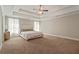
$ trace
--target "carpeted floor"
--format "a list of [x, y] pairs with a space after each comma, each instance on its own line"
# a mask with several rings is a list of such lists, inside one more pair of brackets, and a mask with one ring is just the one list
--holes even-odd
[[53, 37], [49, 36], [45, 36], [44, 38], [40, 38], [27, 41], [21, 38], [22, 37], [17, 37], [11, 38], [11, 39], [4, 42], [3, 45], [2, 49], [1, 49], [0, 53], [5, 54], [55, 54], [53, 53], [57, 54], [56, 53], [58, 54], [65, 53], [63, 54], [67, 53], [65, 54], [69, 53], [67, 54], [71, 53], [69, 54], [75, 53], [79, 53], [79, 41], [76, 41], [62, 38]]

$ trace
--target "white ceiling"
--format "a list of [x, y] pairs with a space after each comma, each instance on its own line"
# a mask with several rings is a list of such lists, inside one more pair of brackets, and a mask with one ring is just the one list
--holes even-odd
[[[43, 5], [44, 10], [45, 9], [48, 9], [48, 12], [44, 12], [44, 14], [40, 16], [38, 15], [36, 10], [32, 10], [34, 9], [38, 9], [39, 7], [39, 5], [3, 5], [2, 8], [3, 11], [3, 15], [11, 17], [16, 17], [28, 19], [35, 20], [40, 19], [44, 19], [45, 20], [46, 19], [53, 18], [67, 14], [68, 14], [74, 11], [78, 11], [79, 10], [79, 6], [69, 5]], [[18, 9], [22, 9], [27, 11], [25, 12], [21, 11]]]

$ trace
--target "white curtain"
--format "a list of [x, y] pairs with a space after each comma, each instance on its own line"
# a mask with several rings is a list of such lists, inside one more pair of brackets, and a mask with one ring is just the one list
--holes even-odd
[[40, 22], [36, 21], [34, 23], [34, 29], [35, 31], [39, 31], [39, 23]]
[[13, 34], [18, 34], [20, 30], [19, 27], [19, 19], [12, 18], [8, 18], [8, 32], [9, 30], [11, 34], [15, 33]]

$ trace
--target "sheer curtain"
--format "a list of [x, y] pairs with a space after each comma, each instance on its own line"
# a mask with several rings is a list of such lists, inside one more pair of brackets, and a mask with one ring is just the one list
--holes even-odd
[[20, 30], [19, 27], [19, 19], [12, 18], [8, 18], [8, 32], [9, 30], [11, 34], [18, 34]]
[[39, 31], [39, 21], [35, 21], [34, 24], [34, 29], [35, 31]]

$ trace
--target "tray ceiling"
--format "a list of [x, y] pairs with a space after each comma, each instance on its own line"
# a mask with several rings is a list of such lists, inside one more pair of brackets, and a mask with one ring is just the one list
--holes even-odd
[[[33, 19], [33, 20], [38, 19], [42, 19], [46, 20], [44, 19], [54, 18], [60, 16], [61, 16], [68, 13], [69, 15], [69, 12], [76, 11], [78, 11], [79, 10], [79, 6], [69, 5], [46, 5], [42, 6], [45, 8], [43, 9], [48, 9], [48, 12], [44, 12], [44, 14], [40, 16], [37, 14], [36, 10], [33, 9], [38, 9], [39, 7], [39, 5], [3, 5], [2, 7], [3, 15], [7, 16], [16, 17], [29, 19]], [[26, 10], [26, 12], [20, 11], [20, 9], [25, 10]]]

